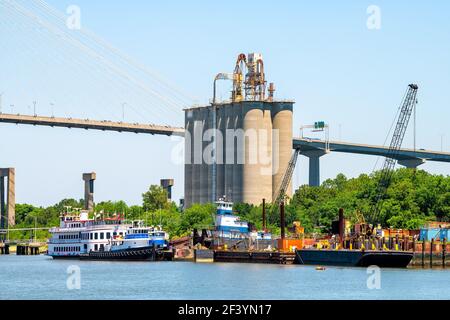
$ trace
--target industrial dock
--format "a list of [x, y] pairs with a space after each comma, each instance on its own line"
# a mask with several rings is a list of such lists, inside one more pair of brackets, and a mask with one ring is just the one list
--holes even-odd
[[[416, 168], [423, 160], [413, 157], [401, 145], [413, 110], [417, 102], [418, 85], [410, 84], [405, 95], [391, 145], [385, 148], [365, 146], [360, 152], [387, 155], [377, 190], [378, 196], [366, 223], [362, 215], [359, 222], [350, 227], [341, 210], [335, 214], [340, 218], [333, 225], [333, 232], [320, 238], [307, 238], [299, 220], [287, 232], [285, 207], [293, 197], [292, 176], [300, 153], [310, 159], [310, 184], [314, 187], [319, 179], [319, 158], [339, 147], [326, 141], [320, 146], [317, 141], [295, 140], [293, 133], [294, 100], [276, 100], [276, 84], [267, 82], [262, 53], [239, 54], [232, 73], [218, 73], [214, 81], [212, 104], [185, 109], [185, 129], [121, 123], [84, 121], [73, 119], [65, 122], [62, 118], [23, 117], [0, 114], [0, 120], [7, 123], [60, 126], [77, 128], [171, 135], [183, 135], [185, 143], [184, 188], [183, 211], [197, 204], [218, 203], [214, 230], [202, 229], [201, 237], [194, 229], [192, 236], [172, 243], [172, 249], [160, 255], [162, 260], [209, 262], [358, 266], [378, 265], [382, 267], [433, 266], [447, 267], [447, 235], [437, 239], [420, 239], [406, 231], [383, 231], [380, 226], [375, 230], [381, 202], [392, 179], [392, 171], [397, 161], [409, 168]], [[6, 236], [15, 225], [15, 168], [0, 169], [0, 203], [2, 240], [0, 254], [9, 255], [12, 242]], [[74, 233], [72, 242], [62, 241], [60, 247], [54, 245], [59, 239], [49, 240], [49, 245], [58, 257], [74, 256], [99, 258], [119, 255], [103, 251], [112, 246], [110, 233], [94, 233], [96, 241], [99, 236], [105, 243], [94, 245], [84, 241], [93, 240], [93, 233], [79, 236]], [[84, 210], [81, 214], [82, 219], [64, 215], [62, 218], [70, 227], [77, 218], [76, 228], [91, 220], [93, 225], [98, 224], [95, 211], [94, 192], [95, 171], [81, 175], [84, 182]], [[262, 227], [259, 231], [253, 224], [240, 220], [239, 213], [232, 210], [235, 203], [258, 206], [262, 203]], [[274, 238], [267, 226], [266, 202], [270, 204], [271, 215], [279, 215], [280, 235]], [[17, 242], [17, 255], [39, 255], [41, 245]], [[218, 101], [216, 87], [220, 81], [230, 82], [233, 89], [228, 100]], [[174, 179], [161, 179], [161, 186], [170, 202]], [[311, 127], [317, 131], [324, 131], [328, 127], [322, 121]], [[119, 225], [125, 223], [123, 218], [107, 218], [103, 223], [114, 222]], [[442, 161], [447, 161], [444, 154], [434, 153]], [[146, 246], [144, 251], [150, 257], [152, 248]], [[129, 259], [133, 253], [128, 253], [122, 259]], [[120, 236], [133, 236], [124, 231]], [[153, 247], [153, 258], [157, 256]], [[426, 152], [420, 151], [415, 157]]]

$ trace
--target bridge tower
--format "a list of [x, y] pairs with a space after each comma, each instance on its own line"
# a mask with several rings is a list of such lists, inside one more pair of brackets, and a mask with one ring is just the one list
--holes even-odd
[[[0, 168], [0, 229], [6, 229], [11, 226], [15, 225], [15, 168]], [[4, 195], [6, 190], [6, 196]], [[6, 184], [4, 183], [6, 179]]]

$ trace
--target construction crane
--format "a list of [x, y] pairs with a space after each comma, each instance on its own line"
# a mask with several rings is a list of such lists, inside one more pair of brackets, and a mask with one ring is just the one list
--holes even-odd
[[400, 107], [400, 112], [396, 126], [388, 152], [380, 175], [380, 179], [376, 191], [376, 197], [371, 211], [368, 217], [368, 222], [374, 226], [379, 215], [381, 208], [382, 200], [385, 196], [392, 179], [394, 168], [397, 162], [396, 158], [400, 150], [408, 125], [412, 113], [417, 103], [417, 99], [418, 85], [414, 84], [410, 84]]
[[284, 174], [281, 182], [279, 187], [274, 195], [274, 204], [273, 208], [278, 208], [281, 202], [285, 200], [287, 189], [288, 188], [292, 178], [293, 174], [297, 161], [300, 150], [296, 149], [293, 154], [286, 170]]

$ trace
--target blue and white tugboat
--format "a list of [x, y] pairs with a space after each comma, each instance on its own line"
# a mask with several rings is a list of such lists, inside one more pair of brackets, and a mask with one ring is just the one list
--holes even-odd
[[61, 215], [60, 226], [50, 229], [52, 236], [48, 242], [48, 250], [47, 255], [56, 259], [65, 259], [72, 258], [76, 259], [93, 260], [159, 260], [167, 258], [167, 254], [169, 235], [159, 227], [145, 227], [141, 221], [128, 223], [119, 215], [113, 218], [97, 219], [88, 219], [88, 212], [65, 213]]
[[223, 197], [216, 202], [217, 208], [214, 229], [212, 232], [212, 246], [214, 247], [223, 246], [239, 248], [244, 247], [248, 248], [250, 246], [265, 248], [272, 244], [272, 235], [265, 231], [259, 231], [253, 230], [247, 221], [242, 221], [239, 216], [233, 212], [233, 203], [228, 201]]

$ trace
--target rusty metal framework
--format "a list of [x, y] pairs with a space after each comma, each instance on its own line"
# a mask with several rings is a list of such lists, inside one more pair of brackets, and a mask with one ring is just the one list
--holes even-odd
[[[265, 78], [264, 63], [261, 54], [253, 53], [246, 55], [242, 53], [238, 56], [236, 63], [233, 76], [233, 89], [231, 98], [233, 102], [248, 101], [266, 101], [266, 92], [267, 82]], [[269, 96], [268, 100], [272, 101], [275, 89], [274, 85], [271, 83], [269, 86]]]

